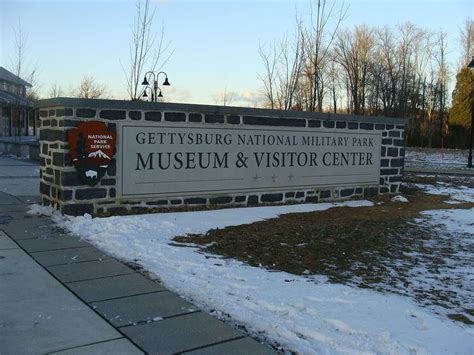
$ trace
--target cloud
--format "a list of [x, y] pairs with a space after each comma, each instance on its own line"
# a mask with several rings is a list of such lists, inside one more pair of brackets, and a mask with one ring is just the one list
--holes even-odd
[[211, 95], [211, 99], [215, 102], [216, 105], [241, 106], [259, 107], [263, 105], [264, 99], [263, 95], [261, 93], [253, 91], [245, 91], [241, 92], [231, 91], [226, 89], [217, 92]]
[[192, 98], [192, 93], [190, 90], [182, 88], [178, 88], [171, 86], [162, 89], [165, 101], [171, 102], [179, 102], [186, 103], [191, 102]]

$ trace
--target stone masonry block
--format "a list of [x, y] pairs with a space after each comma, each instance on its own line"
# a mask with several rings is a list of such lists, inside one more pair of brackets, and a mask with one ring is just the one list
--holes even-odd
[[330, 198], [331, 196], [331, 191], [329, 190], [323, 190], [321, 191], [320, 192], [320, 198]]
[[188, 118], [189, 120], [189, 122], [202, 122], [202, 114], [198, 113], [190, 113]]
[[313, 127], [317, 128], [321, 127], [321, 121], [319, 120], [314, 120], [310, 119], [312, 120], [308, 120], [308, 125], [309, 127]]
[[354, 188], [350, 188], [348, 189], [341, 189], [340, 193], [340, 197], [347, 197], [351, 196], [355, 193], [355, 189]]
[[59, 127], [66, 127], [73, 128], [79, 126], [79, 125], [82, 121], [68, 119], [64, 119], [59, 121]]
[[94, 205], [92, 204], [66, 204], [61, 207], [62, 213], [73, 216], [81, 216], [87, 213], [92, 215], [94, 212]]
[[287, 127], [306, 127], [306, 121], [302, 119], [286, 119], [270, 117], [243, 116], [243, 124], [254, 125], [280, 126]]
[[186, 120], [186, 114], [182, 112], [165, 112], [165, 121], [174, 122], [185, 122]]
[[248, 205], [258, 205], [259, 199], [257, 195], [252, 195], [248, 197], [247, 202]]
[[205, 117], [205, 122], [208, 123], [224, 123], [224, 115], [218, 114], [206, 114]]
[[393, 175], [397, 175], [398, 173], [398, 169], [381, 169], [381, 174], [382, 176]]
[[71, 159], [68, 153], [53, 152], [53, 165], [60, 167], [67, 166], [71, 166]]
[[228, 116], [226, 118], [227, 123], [232, 124], [240, 124], [240, 116], [232, 115]]
[[67, 139], [67, 133], [63, 130], [42, 129], [41, 131], [40, 129], [40, 141], [51, 141], [49, 142], [56, 141], [64, 141], [64, 143]]
[[237, 203], [242, 203], [246, 201], [247, 197], [248, 196], [243, 195], [245, 196], [237, 196], [234, 198], [234, 202]]
[[405, 143], [403, 139], [394, 139], [393, 141], [393, 145], [399, 147], [404, 147], [405, 145]]
[[71, 190], [65, 190], [59, 189], [58, 191], [57, 198], [61, 201], [67, 201], [71, 200], [73, 195], [73, 191]]
[[335, 122], [333, 121], [325, 120], [327, 121], [323, 121], [323, 127], [328, 128], [334, 128], [335, 126]]
[[391, 157], [398, 157], [398, 149], [396, 148], [388, 148], [387, 151], [387, 155]]
[[390, 163], [390, 166], [393, 167], [402, 167], [404, 164], [404, 159], [402, 158], [398, 159], [392, 159]]
[[113, 120], [124, 120], [126, 117], [126, 111], [122, 110], [102, 110], [100, 113], [100, 118], [104, 119]]
[[80, 180], [80, 179], [76, 171], [63, 171], [61, 175], [61, 185], [67, 187], [77, 186], [81, 186], [85, 184]]
[[184, 201], [185, 204], [190, 205], [203, 205], [207, 203], [207, 199], [205, 198], [186, 198]]
[[373, 130], [374, 128], [374, 124], [372, 123], [366, 123], [362, 122], [361, 124], [360, 122], [360, 129], [369, 130]]
[[220, 197], [211, 198], [210, 200], [210, 204], [226, 204], [232, 202], [232, 197], [228, 196], [218, 196]]
[[283, 194], [281, 193], [275, 193], [273, 194], [265, 194], [261, 196], [261, 201], [264, 202], [279, 202], [283, 200]]
[[79, 108], [76, 111], [76, 116], [80, 118], [94, 118], [96, 115], [96, 111], [95, 109]]
[[91, 200], [101, 198], [105, 198], [107, 195], [107, 189], [103, 188], [86, 188], [88, 189], [84, 189], [76, 190], [75, 194], [75, 198], [78, 200]]
[[373, 197], [378, 195], [379, 189], [375, 187], [367, 187], [369, 188], [364, 188], [364, 197]]
[[296, 193], [295, 198], [298, 199], [303, 198], [305, 197], [305, 193], [301, 191], [300, 191]]
[[40, 192], [41, 194], [49, 196], [51, 191], [51, 189], [50, 185], [43, 183], [45, 182], [40, 182]]
[[131, 120], [141, 120], [142, 116], [142, 113], [139, 111], [130, 111], [129, 110], [128, 115]]
[[145, 112], [145, 120], [148, 121], [153, 121], [157, 122], [161, 121], [161, 112], [155, 111], [148, 111], [150, 112]]

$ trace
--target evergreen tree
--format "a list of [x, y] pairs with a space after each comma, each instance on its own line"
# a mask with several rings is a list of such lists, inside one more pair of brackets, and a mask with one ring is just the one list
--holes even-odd
[[450, 110], [449, 121], [450, 125], [456, 125], [466, 127], [470, 127], [471, 119], [471, 112], [474, 101], [474, 72], [469, 68], [464, 68], [456, 75], [456, 80], [457, 80], [453, 98], [452, 106]]

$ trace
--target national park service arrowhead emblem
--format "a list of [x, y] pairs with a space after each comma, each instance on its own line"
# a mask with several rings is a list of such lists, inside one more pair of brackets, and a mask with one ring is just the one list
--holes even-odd
[[85, 183], [90, 186], [95, 186], [105, 174], [115, 152], [115, 146], [116, 138], [115, 133], [107, 131], [107, 126], [102, 122], [94, 121], [82, 122], [77, 128], [69, 130], [68, 135], [68, 139], [70, 147], [70, 155], [72, 162], [76, 168], [81, 179]]

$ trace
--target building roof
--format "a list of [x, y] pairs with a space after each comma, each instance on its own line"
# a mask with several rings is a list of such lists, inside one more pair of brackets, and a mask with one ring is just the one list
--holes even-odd
[[17, 84], [19, 84], [25, 86], [31, 87], [32, 85], [14, 74], [4, 68], [0, 66], [0, 80], [3, 80]]
[[18, 96], [6, 91], [0, 90], [0, 106], [7, 105], [11, 105], [27, 107], [33, 107], [34, 103], [30, 100], [26, 98]]

